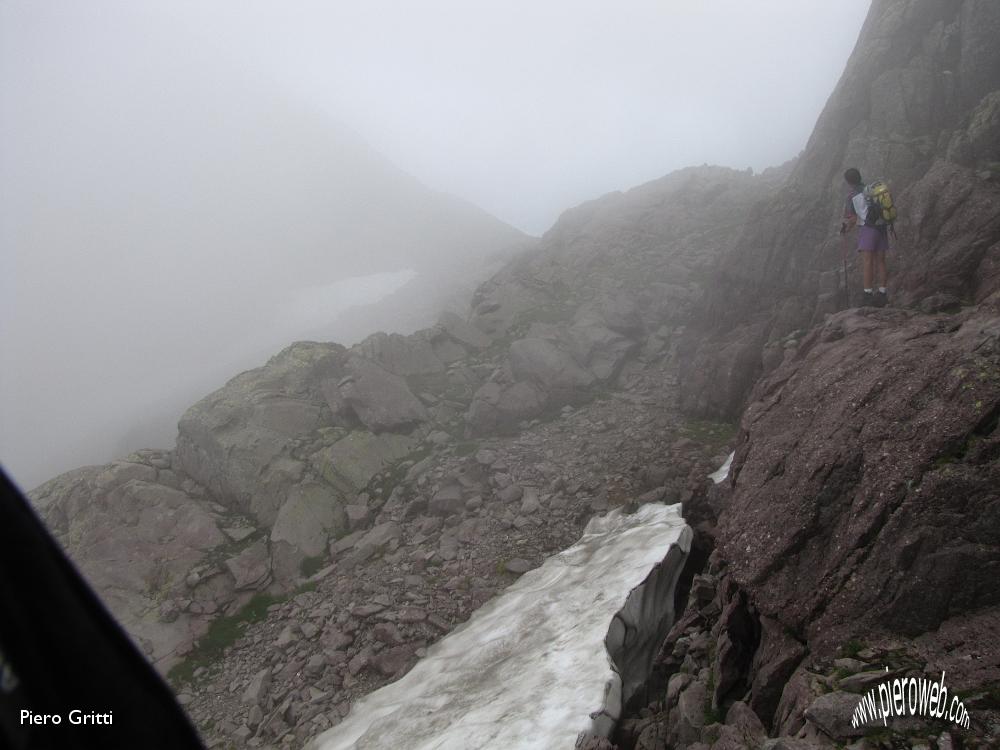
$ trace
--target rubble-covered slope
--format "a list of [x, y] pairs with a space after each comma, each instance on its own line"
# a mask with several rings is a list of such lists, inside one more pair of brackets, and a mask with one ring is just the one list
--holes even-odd
[[613, 658], [627, 648], [648, 653], [655, 649], [665, 624], [673, 622], [675, 588], [692, 540], [677, 505], [648, 504], [627, 515], [619, 510], [591, 520], [578, 542], [526, 574], [479, 610], [465, 623], [428, 650], [427, 655], [404, 677], [357, 702], [346, 720], [306, 746], [318, 750], [403, 747], [414, 750], [436, 748], [543, 748], [574, 744], [579, 734], [607, 736], [619, 718], [623, 704], [643, 681], [649, 660], [637, 663], [639, 674], [630, 674]]
[[350, 350], [333, 343], [298, 342], [282, 351], [262, 367], [242, 373], [188, 409], [180, 420], [176, 450], [140, 451], [103, 467], [87, 467], [56, 477], [33, 491], [31, 497], [59, 539], [151, 659], [164, 671], [179, 661], [219, 616], [236, 612], [259, 592], [291, 591], [307, 571], [329, 557], [329, 544], [373, 517], [366, 498], [385, 503], [379, 480], [403, 459], [428, 450], [427, 437], [444, 428], [456, 430], [464, 404], [423, 393], [423, 401], [412, 391], [427, 377], [453, 397], [471, 392], [472, 373], [464, 368], [448, 370], [448, 365], [480, 349], [486, 341], [457, 316], [444, 314], [438, 326], [407, 336], [376, 334]]
[[[388, 500], [367, 495], [399, 461], [416, 461], [441, 440], [516, 432], [533, 418], [555, 415], [562, 406], [586, 402], [605, 391], [634, 357], [662, 357], [682, 329], [710, 262], [731, 241], [757, 195], [781, 179], [777, 171], [758, 176], [725, 168], [690, 168], [622, 194], [614, 194], [568, 212], [532, 253], [525, 254], [478, 291], [469, 320], [445, 313], [437, 326], [407, 336], [376, 334], [349, 349], [336, 344], [300, 342], [281, 352], [264, 366], [241, 374], [190, 408], [182, 417], [175, 451], [140, 452], [81, 478], [72, 472], [46, 483], [31, 494], [63, 542], [100, 590], [115, 590], [111, 605], [162, 669], [175, 663], [220, 613], [233, 613], [256, 592], [295, 585], [303, 569], [328, 559], [328, 545], [374, 514], [366, 504]], [[130, 548], [148, 545], [146, 526], [118, 522], [106, 505], [152, 497], [172, 514], [197, 515], [213, 543], [205, 545], [179, 526], [127, 580], [116, 580], [112, 568], [130, 565]]]

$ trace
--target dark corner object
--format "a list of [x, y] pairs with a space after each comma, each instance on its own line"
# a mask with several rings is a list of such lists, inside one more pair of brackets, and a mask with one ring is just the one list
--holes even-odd
[[[204, 747], [167, 685], [147, 662], [70, 563], [19, 490], [0, 469], [0, 705], [0, 748], [31, 750], [50, 748], [159, 748], [181, 750]], [[27, 721], [23, 711], [31, 711], [36, 723]], [[43, 724], [40, 717], [47, 714], [51, 717]]]

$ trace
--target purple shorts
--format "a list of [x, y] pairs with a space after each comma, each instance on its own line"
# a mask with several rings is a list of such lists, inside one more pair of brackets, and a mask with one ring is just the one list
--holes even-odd
[[886, 226], [863, 226], [858, 229], [858, 252], [868, 252], [885, 251], [889, 249], [888, 234]]

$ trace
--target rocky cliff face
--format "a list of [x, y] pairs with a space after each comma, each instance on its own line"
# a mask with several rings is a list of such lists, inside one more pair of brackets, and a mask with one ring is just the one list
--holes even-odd
[[[758, 608], [816, 647], [880, 626], [908, 635], [933, 629], [953, 616], [997, 603], [997, 588], [990, 583], [998, 556], [991, 540], [997, 536], [997, 310], [1000, 251], [1000, 189], [996, 175], [1000, 51], [986, 40], [1000, 31], [1000, 5], [983, 2], [927, 2], [874, 2], [854, 55], [784, 189], [761, 209], [763, 218], [738, 244], [760, 263], [756, 268], [784, 284], [788, 294], [750, 300], [750, 291], [763, 289], [752, 273], [727, 268], [727, 306], [722, 306], [718, 287], [702, 298], [701, 330], [709, 336], [692, 361], [701, 366], [743, 366], [747, 387], [761, 374], [742, 418], [742, 430], [720, 528], [721, 549]], [[894, 299], [911, 310], [847, 311], [814, 328], [797, 346], [784, 346], [787, 330], [817, 324], [829, 300], [820, 290], [835, 242], [823, 238], [833, 222], [809, 230], [786, 210], [795, 200], [836, 207], [838, 173], [845, 164], [858, 164], [865, 173], [891, 175], [904, 210], [895, 262]], [[682, 383], [688, 408], [712, 411], [713, 405], [695, 398], [704, 380], [693, 375]], [[739, 360], [723, 347], [712, 351], [713, 329], [728, 340], [743, 333]]]
[[[797, 330], [805, 330], [838, 308], [840, 242], [836, 235], [844, 193], [842, 174], [846, 166], [857, 166], [868, 180], [880, 176], [889, 181], [901, 210], [897, 248], [889, 257], [893, 303], [932, 309], [979, 302], [1000, 287], [1000, 230], [998, 168], [1000, 161], [1000, 53], [994, 41], [1000, 33], [1000, 11], [990, 0], [910, 0], [875, 0], [855, 50], [810, 139], [785, 184], [755, 205], [740, 235], [721, 256], [698, 303], [697, 324], [684, 344], [688, 359], [683, 386], [685, 408], [697, 414], [736, 417], [756, 379], [780, 364], [784, 337]], [[856, 294], [859, 282], [854, 268], [851, 283]]]
[[[623, 747], [659, 748], [667, 745], [830, 747], [862, 736], [873, 727], [851, 727], [849, 718], [861, 694], [891, 674], [948, 673], [976, 710], [973, 733], [962, 733], [967, 746], [992, 746], [997, 734], [989, 689], [1000, 677], [995, 642], [1000, 613], [996, 572], [1000, 556], [1000, 454], [998, 440], [1000, 197], [997, 181], [999, 54], [990, 39], [1000, 30], [1000, 7], [993, 2], [874, 2], [856, 50], [812, 137], [783, 186], [754, 207], [744, 232], [714, 268], [679, 349], [681, 407], [691, 415], [743, 415], [729, 478], [686, 512], [719, 520], [712, 564], [694, 585], [686, 614], [669, 635], [659, 659], [666, 696], [623, 725], [617, 739]], [[837, 313], [841, 174], [848, 165], [889, 179], [905, 215], [899, 223], [898, 250], [890, 255], [892, 309], [852, 309]], [[930, 746], [953, 747], [948, 727], [932, 727]], [[903, 734], [929, 730], [925, 723], [901, 723], [894, 728]], [[902, 739], [888, 736], [858, 746], [887, 746]]]
[[704, 167], [682, 170], [623, 194], [612, 194], [567, 211], [543, 239], [538, 249], [510, 266], [480, 288], [473, 300], [471, 322], [509, 347], [501, 367], [475, 395], [466, 418], [473, 435], [513, 431], [523, 421], [588, 398], [614, 380], [625, 361], [644, 347], [645, 355], [674, 349], [694, 317], [696, 301], [705, 293], [712, 266], [736, 240], [755, 202], [778, 187], [788, 168], [775, 169], [758, 176], [721, 168]]
[[960, 732], [965, 747], [993, 747], [996, 741], [996, 706], [989, 691], [1000, 677], [1000, 587], [996, 584], [1000, 555], [1000, 310], [996, 293], [981, 304], [953, 314], [930, 315], [910, 310], [862, 308], [838, 312], [803, 338], [781, 366], [757, 383], [744, 413], [728, 478], [686, 507], [688, 517], [717, 517], [716, 548], [709, 565], [694, 581], [685, 614], [668, 635], [657, 661], [660, 674], [653, 695], [663, 695], [621, 725], [616, 739], [621, 748], [710, 745], [714, 748], [773, 747], [832, 748], [884, 729], [885, 736], [858, 747], [892, 747], [919, 732], [940, 748], [953, 747], [954, 728], [920, 719], [850, 725], [861, 695], [889, 677], [946, 673], [973, 713], [972, 732]]
[[733, 493], [722, 514], [721, 549], [735, 579], [752, 591], [757, 609], [815, 645], [838, 644], [867, 630], [884, 629], [910, 635], [936, 629], [944, 620], [999, 603], [1000, 537], [1000, 317], [995, 302], [960, 314], [928, 316], [900, 310], [855, 309], [836, 315], [805, 338], [794, 358], [758, 384], [742, 420], [742, 437], [728, 481]]

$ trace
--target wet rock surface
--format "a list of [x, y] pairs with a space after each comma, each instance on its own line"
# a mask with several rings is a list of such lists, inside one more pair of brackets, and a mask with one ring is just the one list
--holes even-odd
[[[840, 313], [804, 339], [795, 358], [759, 384], [741, 422], [744, 432], [731, 469], [730, 495], [720, 521], [720, 547], [740, 584], [751, 592], [760, 611], [818, 645], [823, 639], [842, 640], [865, 628], [882, 628], [910, 635], [936, 629], [946, 619], [1000, 603], [1000, 591], [992, 583], [1000, 566], [1000, 469], [997, 418], [1000, 413], [1000, 316], [985, 306], [976, 313], [931, 317], [898, 311], [857, 310]], [[783, 519], [779, 529], [769, 520], [776, 515]]]
[[[850, 747], [856, 750], [921, 747], [942, 749], [956, 747], [986, 748], [995, 746], [1000, 715], [986, 696], [989, 691], [970, 687], [994, 684], [1000, 672], [990, 635], [1000, 624], [1000, 613], [995, 607], [969, 619], [985, 635], [962, 667], [948, 657], [948, 645], [960, 642], [958, 622], [947, 624], [948, 636], [927, 635], [915, 640], [880, 634], [866, 641], [851, 639], [823, 657], [786, 630], [774, 631], [774, 622], [763, 617], [733, 579], [733, 575], [717, 549], [701, 572], [694, 576], [684, 610], [664, 641], [655, 662], [645, 701], [636, 702], [613, 736], [608, 750], [643, 748], [760, 748], [797, 750]], [[972, 730], [941, 720], [922, 717], [893, 717], [885, 724], [872, 716], [853, 725], [854, 712], [866, 693], [887, 679], [911, 677], [940, 680], [942, 667], [953, 684], [975, 706]], [[748, 666], [721, 691], [718, 675], [725, 674], [726, 645], [739, 642], [754, 656]]]

